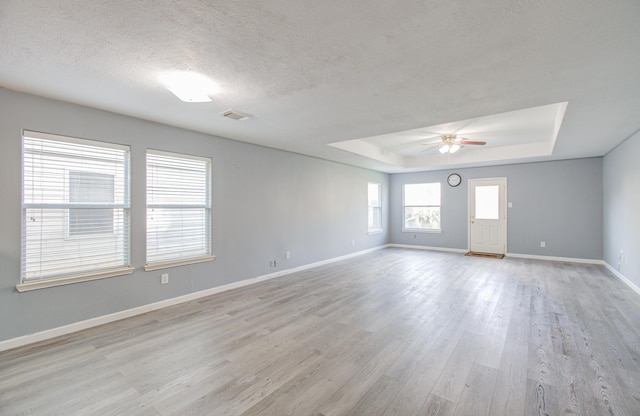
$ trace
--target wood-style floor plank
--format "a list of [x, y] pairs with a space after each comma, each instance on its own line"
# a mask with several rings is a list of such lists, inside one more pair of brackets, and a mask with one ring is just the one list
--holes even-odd
[[0, 415], [101, 415], [179, 416], [190, 415], [241, 416], [436, 415], [532, 415], [640, 415], [640, 297], [600, 266], [508, 258], [502, 260], [468, 257], [455, 253], [389, 248], [346, 260], [310, 269], [21, 348], [0, 353]]
[[498, 370], [478, 364], [474, 364], [468, 377], [464, 385], [464, 388], [457, 401], [457, 405], [454, 412], [454, 416], [477, 416], [490, 415], [491, 398], [495, 387]]

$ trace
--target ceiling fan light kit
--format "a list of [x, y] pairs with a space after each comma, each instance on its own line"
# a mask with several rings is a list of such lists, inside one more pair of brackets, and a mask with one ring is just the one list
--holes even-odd
[[452, 154], [453, 153], [457, 152], [461, 147], [461, 146], [457, 144], [453, 144], [449, 145], [450, 144], [444, 144], [439, 148], [439, 152], [443, 154], [448, 153]]

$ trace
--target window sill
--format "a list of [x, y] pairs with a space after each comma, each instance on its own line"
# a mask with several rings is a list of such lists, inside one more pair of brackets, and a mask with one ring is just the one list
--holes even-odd
[[167, 268], [198, 263], [213, 261], [216, 257], [213, 255], [206, 255], [208, 256], [195, 257], [197, 258], [182, 259], [170, 261], [153, 263], [145, 265], [144, 268], [145, 271], [152, 271]]
[[403, 229], [402, 232], [407, 233], [440, 233], [443, 231], [440, 229], [436, 229], [438, 230], [432, 229]]
[[45, 288], [65, 285], [83, 282], [101, 279], [132, 274], [136, 269], [133, 267], [121, 267], [123, 268], [114, 269], [98, 272], [92, 272], [67, 276], [58, 278], [42, 279], [25, 282], [16, 285], [17, 292], [23, 292], [41, 289]]
[[379, 234], [383, 233], [384, 230], [382, 229], [377, 229], [373, 230], [370, 230], [366, 233], [370, 235], [373, 234]]

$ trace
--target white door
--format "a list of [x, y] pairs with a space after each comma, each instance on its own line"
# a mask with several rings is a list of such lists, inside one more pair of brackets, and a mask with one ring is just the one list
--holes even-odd
[[506, 178], [493, 178], [489, 179], [470, 179], [468, 188], [469, 212], [469, 251], [481, 253], [506, 254]]

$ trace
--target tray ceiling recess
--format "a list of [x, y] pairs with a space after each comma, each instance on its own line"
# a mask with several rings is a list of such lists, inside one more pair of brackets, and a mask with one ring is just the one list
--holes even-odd
[[[521, 162], [534, 160], [552, 155], [568, 103], [561, 102], [552, 104], [418, 128], [404, 131], [331, 143], [329, 145], [399, 169], [435, 169], [447, 166], [464, 166]], [[467, 141], [487, 142], [485, 146], [462, 146], [456, 153], [440, 152], [437, 143], [450, 134]]]

